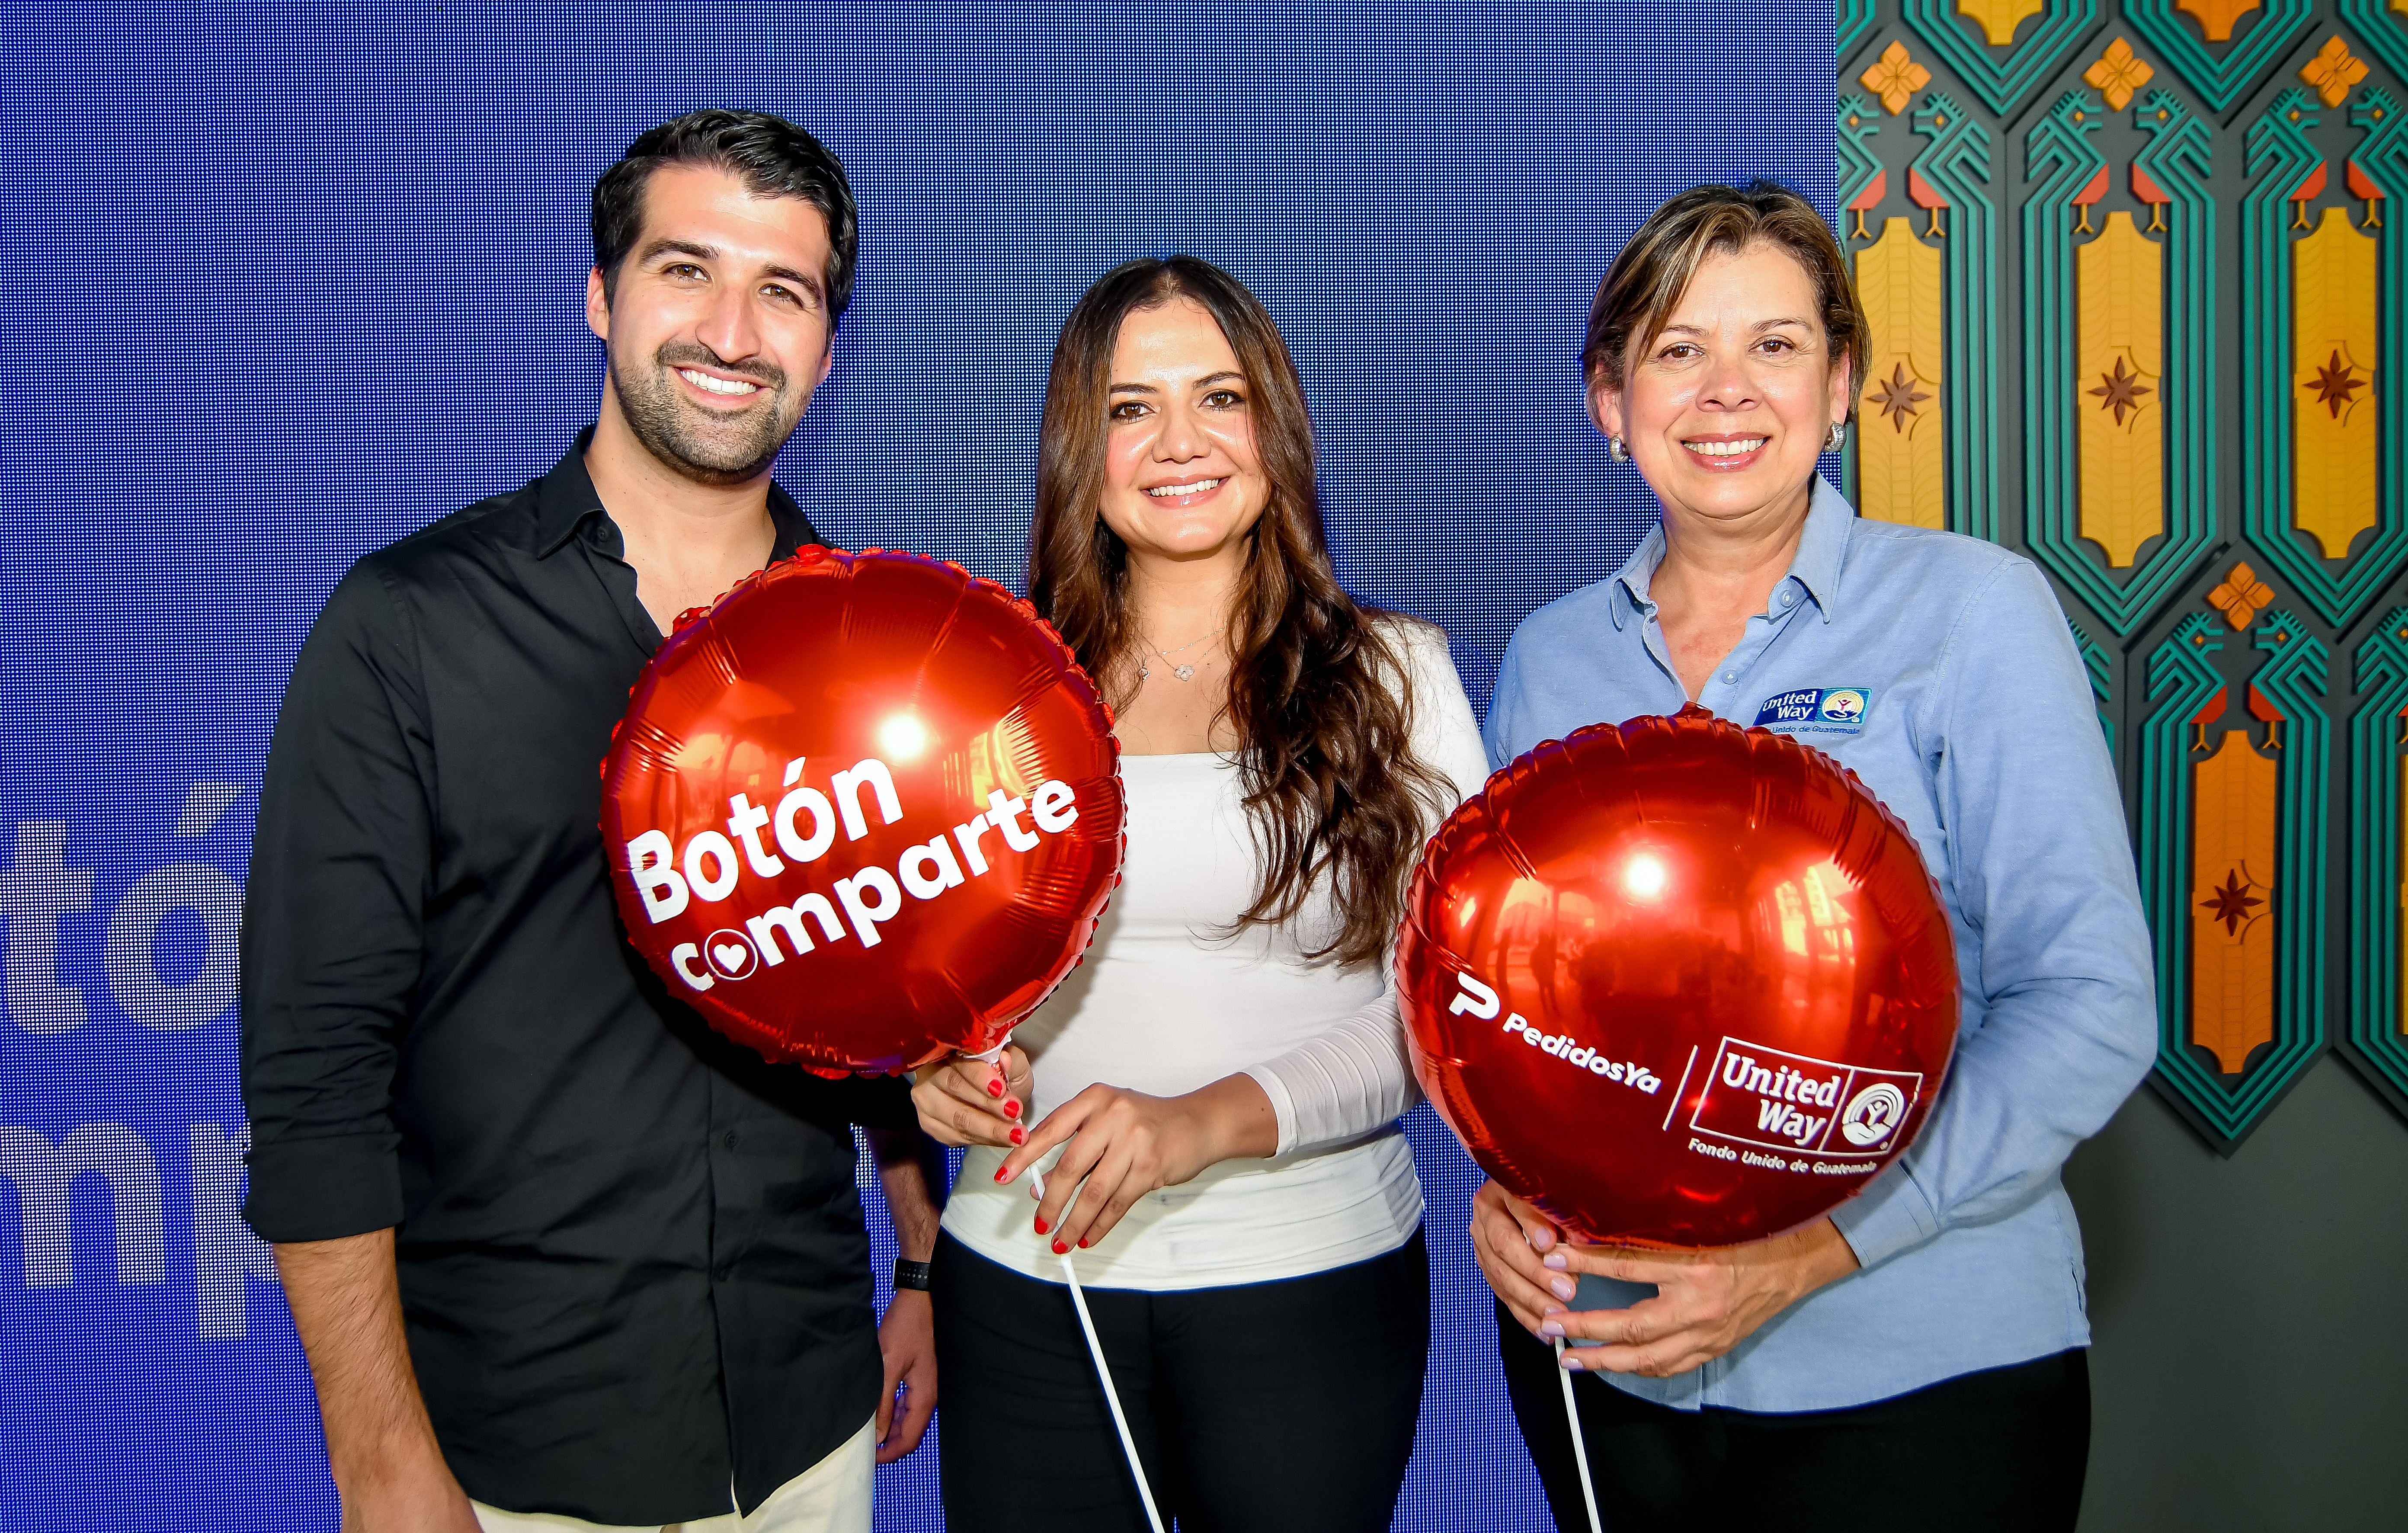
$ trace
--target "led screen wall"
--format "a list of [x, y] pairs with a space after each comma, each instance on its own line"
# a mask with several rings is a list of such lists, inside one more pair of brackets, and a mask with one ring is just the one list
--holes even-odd
[[[0, 918], [7, 944], [0, 1043], [0, 1521], [14, 1528], [332, 1528], [335, 1518], [307, 1376], [268, 1256], [237, 1218], [245, 1128], [235, 1079], [234, 943], [259, 771], [285, 670], [321, 599], [357, 554], [551, 464], [595, 407], [599, 352], [580, 319], [592, 178], [641, 126], [703, 103], [767, 106], [811, 126], [848, 162], [863, 205], [860, 289], [823, 388], [781, 474], [831, 541], [922, 550], [1017, 583], [1043, 370], [1056, 325], [1086, 281], [1128, 254], [1190, 250], [1236, 270], [1283, 324], [1316, 410], [1340, 571], [1361, 595], [1441, 623], [1480, 707], [1510, 628], [1533, 606], [1613, 568], [1653, 513], [1630, 471], [1610, 467], [1583, 415], [1575, 359], [1588, 294], [1617, 244], [1660, 197], [1696, 180], [1771, 174], [1832, 205], [1832, 11], [1828, 2], [1559, 8], [1313, 7], [1240, 1], [1086, 6], [36, 6], [10, 0], [0, 165]], [[1439, 1336], [1400, 1527], [1540, 1528], [1546, 1523], [1495, 1370], [1488, 1305], [1461, 1238], [1470, 1168], [1423, 1110], [1412, 1119], [1430, 1198]], [[882, 1526], [935, 1527], [933, 1449], [882, 1479]], [[1319, 1382], [1316, 1411], [1346, 1410], [1345, 1378]]]

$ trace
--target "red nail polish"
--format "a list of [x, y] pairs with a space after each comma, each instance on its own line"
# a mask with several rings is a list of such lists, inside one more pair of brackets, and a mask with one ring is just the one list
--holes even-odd
[[1040, 1235], [1048, 1234], [1050, 1227], [1048, 1224], [1041, 1216], [1033, 1220], [1035, 1232]]
[[1025, 1143], [1026, 1137], [1025, 1130], [1018, 1125], [1014, 1125], [1010, 1132], [1010, 1142], [1016, 1146]]
[[998, 1182], [1002, 1182], [1008, 1180], [1007, 1172], [1008, 1168], [999, 1167], [995, 1176], [995, 1180]]
[[991, 1080], [987, 1084], [987, 1088], [991, 1096], [1001, 1096], [1005, 1091], [1004, 1083], [1000, 1078]]
[[1069, 1249], [1066, 1243], [1057, 1238], [1052, 1244], [1053, 1251], [1057, 1254], [1067, 1254]]
[[1020, 1116], [1022, 1110], [1022, 1104], [1016, 1099], [1007, 1100], [1004, 1106], [1004, 1111], [1007, 1118], [1016, 1119]]
[[1082, 1238], [1077, 1243], [1078, 1247], [1082, 1250], [1089, 1248], [1090, 1240], [1086, 1238]]

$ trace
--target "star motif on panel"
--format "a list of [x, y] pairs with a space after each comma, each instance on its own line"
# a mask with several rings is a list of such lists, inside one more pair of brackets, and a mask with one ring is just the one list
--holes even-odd
[[2248, 893], [2255, 883], [2243, 878], [2240, 868], [2229, 869], [2224, 885], [2211, 889], [2211, 897], [2201, 902], [2200, 908], [2211, 911], [2211, 919], [2226, 924], [2229, 936], [2236, 935], [2241, 925], [2256, 919], [2255, 908], [2264, 905], [2265, 901]]
[[2331, 418], [2338, 419], [2345, 406], [2355, 405], [2355, 392], [2367, 386], [2365, 381], [2357, 378], [2355, 367], [2343, 360], [2336, 348], [2329, 359], [2304, 386], [2316, 392], [2316, 402], [2328, 407]]
[[2300, 78], [2314, 88], [2328, 107], [2340, 107], [2352, 87], [2367, 76], [2368, 64], [2351, 55], [2337, 33], [2328, 39], [2322, 50], [2299, 71]]
[[2154, 68], [2134, 54], [2127, 39], [2118, 36], [2081, 77], [2094, 88], [2100, 91], [2111, 109], [2121, 110], [2128, 104], [2135, 93], [2154, 77]]
[[2126, 372], [2124, 358], [2117, 357], [2113, 373], [2100, 373], [2101, 386], [2086, 391], [2090, 395], [2101, 398], [2101, 410], [2113, 409], [2115, 415], [2116, 424], [2121, 425], [2128, 411], [2136, 411], [2141, 406], [2140, 397], [2153, 392], [2139, 380], [2142, 375]]
[[1914, 92], [1921, 89], [1930, 79], [1929, 71], [1913, 60], [1902, 43], [1893, 40], [1885, 51], [1859, 78], [1859, 83], [1879, 97], [1885, 112], [1896, 116], [1904, 110]]
[[2224, 612], [2232, 629], [2238, 631], [2246, 629], [2255, 613], [2272, 603], [2275, 595], [2256, 577], [2254, 571], [2244, 563], [2237, 563], [2222, 583], [2208, 594], [2208, 603]]
[[1891, 421], [1895, 431], [1902, 434], [1910, 418], [1919, 414], [1918, 404], [1933, 396], [1916, 388], [1917, 380], [1899, 363], [1889, 380], [1876, 380], [1872, 394], [1872, 400]]

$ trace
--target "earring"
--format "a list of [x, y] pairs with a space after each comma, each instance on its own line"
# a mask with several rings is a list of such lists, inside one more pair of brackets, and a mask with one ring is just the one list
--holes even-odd
[[1844, 444], [1846, 437], [1846, 429], [1843, 422], [1834, 422], [1831, 425], [1825, 440], [1823, 451], [1827, 453], [1838, 451]]
[[1624, 438], [1619, 436], [1608, 436], [1606, 442], [1606, 450], [1609, 460], [1617, 464], [1627, 464], [1630, 460], [1630, 455]]

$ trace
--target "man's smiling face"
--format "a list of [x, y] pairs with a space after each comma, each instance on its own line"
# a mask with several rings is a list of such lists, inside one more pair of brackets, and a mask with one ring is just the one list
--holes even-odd
[[695, 482], [734, 485], [766, 474], [832, 363], [826, 285], [831, 251], [825, 217], [798, 197], [755, 196], [736, 175], [710, 166], [670, 165], [653, 172], [644, 187], [642, 229], [607, 293], [598, 270], [589, 279], [587, 320], [609, 351], [609, 389], [636, 439], [665, 466]]

